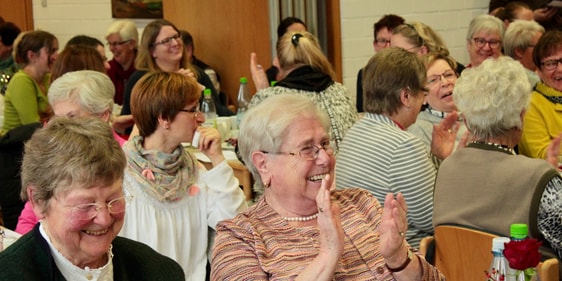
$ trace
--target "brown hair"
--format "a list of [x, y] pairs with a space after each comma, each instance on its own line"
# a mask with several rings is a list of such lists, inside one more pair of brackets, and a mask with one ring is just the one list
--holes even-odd
[[374, 32], [374, 38], [377, 39], [376, 37], [378, 32], [382, 29], [386, 27], [390, 33], [395, 28], [403, 23], [404, 25], [405, 19], [397, 15], [391, 14], [387, 14], [374, 24], [373, 28]]
[[549, 30], [544, 33], [539, 40], [536, 46], [534, 47], [532, 57], [533, 55], [533, 61], [538, 69], [542, 69], [542, 65], [541, 62], [543, 58], [550, 56], [558, 52], [562, 47], [562, 31], [556, 30]]
[[[154, 48], [154, 42], [158, 36], [163, 26], [169, 26], [173, 28], [177, 33], [181, 35], [181, 33], [177, 27], [172, 23], [166, 20], [162, 19], [158, 19], [151, 22], [144, 28], [139, 46], [138, 47], [138, 53], [137, 57], [135, 61], [135, 65], [136, 69], [140, 70], [157, 71], [161, 71], [160, 67], [156, 63], [154, 59], [151, 54]], [[180, 63], [180, 68], [191, 69], [194, 74], [197, 75], [197, 72], [192, 69], [189, 56], [188, 55], [185, 47], [182, 47], [182, 59]]]
[[366, 112], [378, 114], [387, 114], [391, 115], [397, 112], [401, 105], [400, 92], [406, 89], [411, 89], [411, 94], [416, 95], [424, 89], [426, 77], [426, 69], [419, 56], [400, 48], [392, 47], [378, 52], [370, 59], [363, 72], [364, 106]]
[[157, 128], [159, 117], [163, 119], [173, 121], [180, 110], [186, 105], [199, 100], [201, 92], [195, 79], [184, 75], [172, 72], [149, 72], [142, 77], [135, 85], [132, 91], [130, 104], [133, 117], [136, 124], [139, 130], [139, 134], [144, 137], [150, 136]]
[[67, 72], [82, 70], [92, 70], [104, 73], [106, 73], [104, 64], [104, 60], [97, 50], [91, 47], [80, 45], [68, 45], [58, 56], [56, 62], [55, 60], [51, 74], [51, 81], [53, 81]]
[[37, 31], [32, 31], [22, 34], [21, 39], [15, 41], [14, 52], [13, 50], [15, 62], [24, 66], [30, 63], [27, 53], [29, 51], [38, 54], [43, 47], [47, 47], [47, 53], [50, 55], [57, 51], [57, 48], [55, 47], [55, 43], [58, 42], [56, 37], [52, 34], [48, 32], [39, 30]]

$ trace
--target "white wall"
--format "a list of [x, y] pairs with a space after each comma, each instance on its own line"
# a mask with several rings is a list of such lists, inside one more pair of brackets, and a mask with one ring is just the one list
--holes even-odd
[[[60, 50], [64, 47], [67, 41], [74, 36], [82, 34], [94, 37], [106, 44], [105, 32], [113, 20], [111, 13], [111, 0], [33, 0], [33, 13], [35, 29], [42, 29], [51, 32], [58, 38]], [[139, 38], [142, 30], [150, 20], [134, 20], [139, 28]], [[106, 48], [107, 57], [112, 58], [111, 52]]]
[[356, 76], [359, 69], [363, 67], [374, 53], [373, 44], [373, 24], [386, 14], [397, 14], [409, 21], [420, 21], [430, 26], [442, 36], [450, 50], [452, 56], [465, 65], [468, 61], [465, 38], [469, 22], [475, 16], [487, 12], [489, 0], [341, 0], [341, 6], [343, 74], [344, 83], [349, 90], [354, 100], [356, 91]]
[[[462, 63], [466, 63], [468, 59], [465, 43], [465, 36], [469, 22], [476, 15], [486, 13], [489, 0], [341, 0], [341, 6], [343, 72], [344, 82], [354, 97], [357, 71], [363, 66], [373, 54], [372, 40], [373, 42], [372, 28], [374, 23], [385, 14], [392, 13], [400, 15], [408, 21], [421, 21], [435, 29], [443, 38], [447, 44], [453, 56]], [[38, 29], [43, 29], [51, 32], [57, 36], [61, 49], [72, 36], [79, 34], [84, 34], [98, 38], [105, 43], [104, 35], [107, 28], [112, 23], [111, 10], [111, 0], [33, 0], [34, 25]], [[139, 33], [150, 20], [135, 20], [139, 29]], [[110, 52], [107, 50], [108, 58], [112, 58]], [[46, 2], [46, 6], [41, 5]]]

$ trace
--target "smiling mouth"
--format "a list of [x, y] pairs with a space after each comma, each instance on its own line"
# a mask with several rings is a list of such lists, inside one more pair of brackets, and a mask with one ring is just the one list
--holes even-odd
[[318, 182], [325, 178], [328, 173], [323, 173], [325, 174], [320, 174], [312, 176], [307, 178], [308, 181], [317, 182]]
[[89, 235], [98, 236], [106, 234], [109, 230], [109, 228], [106, 228], [106, 229], [98, 231], [83, 230], [82, 232], [87, 234]]

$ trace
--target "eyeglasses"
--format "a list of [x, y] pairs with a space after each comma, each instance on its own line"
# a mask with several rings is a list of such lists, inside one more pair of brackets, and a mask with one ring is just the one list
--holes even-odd
[[130, 39], [128, 40], [126, 40], [118, 42], [106, 42], [106, 45], [113, 47], [122, 45], [126, 44], [132, 40]]
[[381, 38], [379, 39], [375, 39], [375, 42], [378, 46], [383, 47], [384, 47], [390, 44], [390, 40], [384, 39], [385, 38]]
[[544, 68], [546, 70], [552, 70], [556, 69], [559, 63], [562, 63], [562, 58], [558, 59], [552, 59], [541, 62], [541, 64]]
[[154, 43], [153, 46], [162, 45], [168, 46], [171, 44], [172, 40], [175, 40], [177, 42], [181, 42], [182, 37], [181, 36], [180, 34], [175, 34], [174, 36], [168, 37], [163, 39], [159, 41]]
[[486, 40], [482, 38], [480, 38], [476, 37], [478, 38], [473, 38], [473, 40], [475, 44], [478, 48], [482, 48], [483, 47], [487, 44], [491, 47], [489, 48], [496, 48], [500, 45], [501, 41], [499, 40]]
[[179, 109], [179, 111], [185, 112], [192, 113], [194, 114], [194, 118], [198, 119], [200, 112], [200, 107], [198, 106], [192, 109]]
[[71, 209], [71, 217], [76, 220], [81, 221], [85, 221], [90, 220], [97, 216], [98, 213], [101, 209], [106, 208], [110, 214], [120, 214], [125, 212], [126, 205], [134, 196], [124, 196], [112, 200], [108, 202], [105, 206], [102, 204], [92, 203], [75, 205], [73, 206], [63, 206]]
[[442, 79], [444, 79], [448, 81], [451, 81], [452, 79], [457, 77], [456, 72], [453, 70], [448, 70], [444, 72], [443, 73], [430, 76], [428, 78], [426, 85], [430, 87], [437, 85], [437, 83], [442, 81]]
[[314, 160], [318, 158], [319, 152], [322, 148], [328, 155], [333, 155], [334, 151], [330, 144], [330, 140], [325, 140], [319, 145], [310, 145], [303, 148], [298, 152], [274, 152], [260, 151], [263, 153], [277, 155], [286, 155], [297, 156], [297, 155], [305, 160], [310, 161]]

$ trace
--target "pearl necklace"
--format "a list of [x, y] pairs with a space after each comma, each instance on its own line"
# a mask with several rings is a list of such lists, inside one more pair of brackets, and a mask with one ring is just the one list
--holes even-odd
[[495, 147], [509, 153], [509, 154], [516, 155], [516, 154], [513, 149], [512, 149], [505, 145], [495, 143], [479, 141], [472, 141], [473, 144], [482, 144]]
[[286, 221], [310, 221], [316, 219], [318, 217], [319, 213], [317, 213], [312, 215], [303, 217], [284, 217], [282, 218]]

